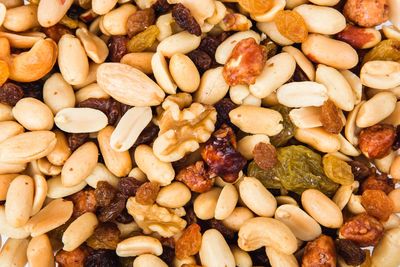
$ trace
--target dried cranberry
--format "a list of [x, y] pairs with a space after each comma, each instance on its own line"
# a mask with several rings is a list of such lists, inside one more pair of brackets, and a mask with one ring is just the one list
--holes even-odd
[[111, 98], [107, 99], [103, 98], [90, 98], [83, 101], [78, 104], [79, 107], [84, 107], [97, 109], [101, 111], [106, 114], [108, 119], [108, 123], [111, 125], [115, 124], [118, 119], [121, 112], [121, 107], [119, 102]]
[[127, 197], [134, 196], [135, 196], [138, 189], [143, 183], [144, 182], [139, 181], [132, 177], [124, 177], [126, 178], [121, 178], [118, 183], [118, 190]]
[[234, 182], [238, 177], [239, 172], [243, 169], [247, 162], [247, 161], [236, 149], [236, 138], [232, 129], [228, 125], [223, 125], [220, 129], [214, 132], [213, 136], [209, 139], [204, 147], [201, 152], [203, 159], [207, 164], [210, 168], [211, 172], [221, 177], [224, 181], [229, 182]]
[[222, 126], [222, 124], [226, 123], [234, 129], [236, 128], [230, 120], [229, 116], [229, 112], [236, 108], [237, 106], [236, 104], [232, 102], [229, 98], [224, 98], [215, 104], [215, 108], [217, 112], [217, 117], [216, 128], [218, 128]]
[[68, 136], [68, 145], [71, 150], [71, 151], [75, 151], [75, 150], [86, 142], [89, 138], [89, 134], [87, 133], [73, 133]]
[[14, 106], [19, 100], [23, 98], [24, 94], [24, 92], [22, 88], [18, 85], [10, 82], [6, 82], [0, 89], [0, 102], [11, 106]]
[[100, 181], [97, 183], [97, 187], [95, 190], [94, 194], [97, 201], [98, 206], [102, 207], [106, 207], [111, 204], [112, 200], [113, 200], [117, 193], [117, 190], [111, 185], [108, 182], [104, 181]]
[[115, 62], [120, 62], [121, 58], [126, 54], [128, 53], [127, 44], [129, 40], [127, 37], [123, 36], [112, 36], [109, 41], [108, 45], [109, 49], [109, 57], [110, 61]]
[[126, 205], [126, 200], [125, 196], [119, 193], [117, 193], [116, 197], [111, 201], [110, 205], [109, 205], [105, 207], [101, 207], [98, 211], [98, 217], [99, 221], [104, 222], [110, 221], [116, 218], [124, 209]]
[[172, 15], [175, 20], [176, 23], [183, 29], [188, 31], [188, 32], [197, 36], [200, 36], [202, 32], [201, 31], [200, 25], [198, 23], [192, 15], [189, 9], [184, 6], [183, 4], [179, 3], [173, 7], [172, 11]]
[[188, 56], [193, 62], [196, 66], [198, 70], [202, 73], [206, 71], [212, 67], [213, 62], [212, 58], [205, 52], [197, 49], [187, 54]]
[[116, 251], [110, 250], [106, 250], [100, 249], [102, 250], [94, 250], [90, 252], [86, 259], [84, 267], [112, 267], [119, 266], [119, 261], [118, 257], [115, 252]]
[[171, 8], [171, 6], [168, 2], [167, 0], [157, 0], [155, 4], [153, 4], [152, 8], [153, 8], [157, 15], [164, 14], [168, 12]]

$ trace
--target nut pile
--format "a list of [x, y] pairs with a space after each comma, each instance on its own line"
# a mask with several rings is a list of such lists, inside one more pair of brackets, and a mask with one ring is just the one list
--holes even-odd
[[400, 0], [175, 0], [0, 0], [0, 266], [63, 267], [250, 267], [254, 266], [317, 267], [400, 267]]

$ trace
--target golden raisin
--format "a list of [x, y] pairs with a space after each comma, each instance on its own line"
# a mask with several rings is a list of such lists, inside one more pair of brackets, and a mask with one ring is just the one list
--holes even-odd
[[331, 100], [327, 100], [329, 101], [325, 101], [321, 108], [321, 110], [320, 119], [323, 126], [326, 131], [331, 133], [336, 134], [340, 133], [344, 125], [340, 115], [340, 109], [337, 107], [335, 105]]
[[214, 180], [210, 178], [210, 175], [205, 168], [203, 161], [197, 161], [196, 163], [192, 164], [181, 170], [178, 174], [175, 179], [182, 182], [189, 187], [191, 191], [199, 193], [203, 193], [209, 191], [212, 187], [214, 183]]
[[132, 37], [130, 41], [128, 41], [127, 46], [127, 48], [130, 53], [137, 52], [141, 52], [151, 47], [154, 43], [160, 31], [159, 30], [157, 26], [153, 25], [152, 25], [147, 28], [147, 29]]
[[1, 86], [6, 82], [9, 77], [9, 69], [8, 65], [5, 61], [1, 60], [0, 61], [0, 86]]
[[362, 194], [361, 203], [369, 215], [373, 216], [380, 220], [385, 221], [386, 221], [393, 212], [393, 202], [384, 192], [380, 190], [367, 190]]
[[273, 1], [269, 0], [238, 0], [239, 5], [246, 11], [252, 14], [262, 14], [268, 11], [272, 8], [273, 4]]
[[258, 166], [262, 169], [266, 170], [270, 169], [275, 166], [278, 162], [277, 154], [276, 149], [273, 145], [260, 142], [255, 146], [253, 150], [254, 160]]
[[279, 32], [285, 37], [293, 41], [294, 42], [299, 43], [303, 42], [307, 39], [308, 33], [307, 27], [305, 21], [302, 16], [298, 13], [294, 11], [288, 10], [281, 10], [274, 16], [274, 21]]
[[139, 187], [136, 193], [136, 201], [141, 204], [144, 205], [149, 205], [154, 204], [155, 201], [157, 197], [158, 193], [160, 189], [160, 185], [158, 183], [154, 182], [146, 182]]
[[181, 237], [176, 241], [175, 246], [175, 252], [176, 256], [178, 259], [182, 259], [195, 255], [199, 252], [201, 244], [201, 240], [202, 238], [200, 230], [201, 230], [200, 226], [198, 224], [194, 223], [187, 227], [184, 231]]

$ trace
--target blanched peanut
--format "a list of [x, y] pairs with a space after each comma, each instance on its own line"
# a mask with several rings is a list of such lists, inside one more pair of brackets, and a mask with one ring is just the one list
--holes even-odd
[[47, 235], [41, 235], [31, 239], [28, 245], [27, 250], [27, 255], [29, 266], [34, 267], [50, 267], [54, 266], [54, 255], [51, 243]]
[[400, 63], [393, 61], [381, 61], [378, 60], [374, 61], [370, 61], [364, 64], [361, 70], [360, 77], [362, 83], [366, 86], [377, 89], [390, 89], [396, 87], [400, 85]]
[[228, 267], [232, 267], [236, 266], [234, 257], [231, 251], [222, 234], [218, 231], [214, 229], [210, 229], [205, 231], [202, 237], [201, 247], [199, 253], [201, 262], [203, 266]]
[[34, 195], [32, 207], [30, 216], [31, 215], [32, 216], [39, 212], [43, 206], [44, 203], [46, 199], [48, 190], [48, 185], [46, 180], [43, 175], [36, 174], [34, 176], [33, 174], [34, 186], [35, 186], [34, 191]]
[[295, 60], [297, 64], [303, 71], [307, 76], [310, 81], [313, 81], [315, 78], [315, 70], [314, 66], [310, 61], [300, 50], [292, 46], [286, 46], [282, 48], [282, 51], [289, 53]]
[[38, 10], [37, 6], [33, 4], [28, 4], [30, 5], [25, 5], [13, 8], [7, 10], [3, 25], [8, 30], [16, 32], [23, 32], [33, 28], [39, 26], [37, 15], [37, 10]]
[[6, 200], [6, 197], [8, 189], [11, 183], [18, 175], [19, 174], [1, 174], [0, 177], [0, 201], [2, 201]]
[[101, 38], [84, 28], [79, 28], [76, 32], [76, 36], [78, 37], [82, 44], [89, 58], [93, 60], [96, 63], [103, 63], [106, 59], [109, 53], [109, 51], [107, 45]]
[[400, 227], [397, 227], [386, 232], [381, 240], [378, 244], [374, 249], [372, 256], [372, 267], [391, 266], [395, 267], [400, 265], [400, 255], [398, 252], [400, 248]]
[[208, 70], [203, 74], [201, 78], [200, 85], [194, 96], [194, 101], [204, 104], [213, 105], [223, 98], [229, 90], [229, 86], [226, 82], [223, 76], [223, 67], [218, 67], [213, 69]]
[[390, 168], [397, 154], [395, 151], [391, 151], [389, 154], [384, 157], [379, 159], [375, 159], [374, 162], [375, 166], [379, 169], [378, 170], [384, 173], [388, 173], [390, 172]]
[[395, 189], [388, 194], [388, 195], [391, 200], [392, 200], [394, 205], [392, 206], [394, 207], [393, 211], [396, 213], [400, 212], [400, 189]]
[[343, 210], [349, 201], [352, 195], [353, 191], [359, 187], [359, 183], [360, 182], [356, 181], [352, 183], [354, 184], [348, 185], [341, 185], [337, 191], [336, 192], [332, 199], [333, 202], [338, 206], [340, 210]]
[[144, 254], [135, 258], [134, 262], [133, 263], [133, 267], [168, 267], [168, 265], [162, 260], [158, 257], [151, 254]]
[[228, 217], [222, 221], [225, 226], [234, 231], [239, 231], [240, 227], [249, 219], [254, 217], [254, 215], [248, 208], [244, 207], [236, 207]]
[[63, 245], [63, 250], [67, 251], [71, 251], [77, 248], [89, 238], [93, 233], [98, 224], [97, 218], [95, 214], [90, 212], [86, 212], [73, 221], [68, 227], [63, 234], [62, 239]]
[[311, 107], [304, 107], [297, 109], [293, 109], [289, 112], [289, 116], [294, 125], [299, 128], [310, 128], [321, 127], [322, 125], [320, 118], [321, 109], [319, 107], [315, 107], [309, 106]]
[[110, 98], [110, 95], [108, 94], [102, 89], [100, 87], [97, 83], [93, 83], [91, 84], [86, 86], [81, 89], [78, 90], [75, 94], [76, 101], [77, 103], [82, 102], [90, 98], [103, 98], [107, 99]]
[[383, 123], [392, 124], [394, 126], [396, 126], [400, 125], [400, 102], [399, 100], [396, 104], [394, 111], [383, 121]]
[[53, 150], [47, 156], [47, 160], [48, 158], [49, 162], [57, 166], [60, 166], [65, 165], [64, 164], [71, 154], [71, 151], [68, 145], [67, 139], [65, 135], [62, 131], [58, 130], [54, 131], [56, 138], [56, 144]]
[[249, 135], [244, 137], [238, 141], [237, 146], [237, 150], [248, 160], [254, 159], [253, 158], [253, 152], [254, 148], [258, 143], [262, 142], [267, 144], [271, 142], [268, 136], [263, 134], [256, 134], [254, 135]]
[[300, 128], [296, 129], [295, 134], [295, 138], [301, 142], [305, 143], [322, 152], [329, 153], [338, 151], [341, 147], [339, 137], [338, 135], [329, 133], [321, 127], [317, 128], [302, 129]]
[[277, 91], [277, 98], [279, 103], [289, 107], [297, 107], [322, 106], [324, 102], [328, 99], [328, 92], [327, 88], [323, 85], [319, 83], [307, 81], [302, 82], [292, 82], [282, 85]]
[[55, 115], [59, 111], [65, 108], [71, 108], [75, 106], [75, 97], [74, 92], [72, 86], [65, 81], [60, 73], [56, 73], [49, 77], [46, 81], [43, 87], [43, 96], [44, 102], [51, 110]]
[[393, 161], [390, 168], [390, 175], [395, 179], [400, 179], [400, 156], [397, 156]]
[[185, 92], [191, 93], [196, 91], [200, 84], [200, 75], [196, 67], [191, 59], [187, 56], [183, 54], [177, 53], [171, 57], [169, 64], [169, 69], [172, 76], [175, 82], [180, 89]]
[[4, 245], [0, 253], [0, 266], [9, 266], [22, 267], [26, 265], [27, 261], [27, 255], [26, 255], [28, 244], [29, 243], [28, 239], [15, 239], [9, 238]]
[[272, 21], [277, 12], [284, 9], [286, 2], [285, 0], [273, 0], [273, 4], [272, 8], [263, 14], [250, 14], [250, 15], [255, 21], [262, 22], [267, 22]]
[[157, 47], [157, 51], [164, 55], [164, 56], [169, 58], [173, 56], [174, 54], [179, 53], [186, 54], [192, 51], [197, 48], [200, 44], [201, 38], [197, 36], [191, 34], [186, 31], [184, 31], [170, 36], [161, 41]]
[[201, 194], [197, 196], [198, 197], [194, 200], [193, 207], [194, 211], [197, 217], [203, 220], [208, 220], [214, 218], [215, 214], [215, 211], [219, 196], [221, 192], [221, 188], [214, 187], [209, 191]]
[[[280, 33], [274, 21], [267, 21], [269, 22], [265, 22], [257, 23], [257, 28], [264, 33], [273, 41], [282, 46], [286, 46], [291, 45], [295, 42], [287, 38]], [[279, 0], [277, 1], [281, 1], [283, 0]]]
[[124, 240], [119, 243], [116, 249], [117, 255], [121, 257], [134, 256], [138, 256], [144, 254], [152, 254], [158, 256], [162, 254], [163, 250], [162, 246], [159, 240], [153, 237], [140, 235], [142, 236], [135, 236]]
[[260, 216], [268, 217], [272, 217], [275, 212], [277, 204], [276, 200], [273, 196], [262, 184], [258, 179], [251, 177], [244, 177], [244, 179], [240, 182], [239, 187], [240, 198], [244, 202], [246, 206], [256, 214]]
[[52, 26], [56, 24], [62, 19], [69, 9], [74, 1], [72, 0], [59, 1], [49, 0], [44, 0], [39, 2], [38, 9], [38, 15], [37, 13], [39, 23], [43, 27], [48, 27]]
[[12, 108], [9, 106], [5, 104], [0, 103], [0, 121], [7, 121], [12, 120], [14, 119], [12, 113]]
[[29, 230], [26, 229], [25, 225], [21, 227], [14, 227], [7, 222], [5, 214], [5, 208], [3, 204], [1, 207], [0, 205], [0, 234], [3, 235], [8, 236], [6, 237], [10, 238], [21, 239], [26, 238], [31, 235], [30, 234]]
[[320, 191], [313, 189], [308, 189], [302, 193], [301, 199], [303, 207], [307, 213], [311, 215], [317, 222], [326, 227], [331, 228], [339, 228], [343, 223], [343, 217], [341, 211], [336, 204]]
[[55, 176], [47, 180], [48, 188], [47, 196], [54, 199], [59, 198], [65, 197], [73, 194], [76, 193], [81, 190], [87, 185], [86, 181], [83, 181], [78, 184], [74, 186], [68, 186], [63, 185], [61, 180], [61, 176], [59, 175], [60, 176]]
[[239, 196], [235, 186], [231, 184], [228, 184], [223, 187], [219, 196], [218, 199], [215, 210], [215, 219], [220, 220], [226, 219], [233, 211], [236, 206]]
[[118, 0], [105, 1], [103, 0], [93, 0], [92, 2], [92, 6], [93, 12], [97, 13], [95, 14], [103, 15], [107, 13], [113, 9], [116, 4], [117, 4]]
[[361, 201], [361, 195], [358, 195], [352, 194], [346, 206], [349, 211], [353, 214], [358, 214], [366, 212], [365, 208], [362, 206]]
[[353, 91], [356, 105], [360, 103], [362, 99], [362, 94], [363, 86], [360, 79], [357, 75], [352, 72], [348, 70], [341, 70], [340, 72], [347, 81], [351, 87]]
[[282, 252], [272, 247], [266, 247], [266, 253], [270, 263], [272, 267], [278, 267], [282, 266], [289, 267], [295, 267], [299, 266], [299, 265], [296, 258], [293, 254], [289, 255]]
[[[109, 171], [103, 163], [97, 163], [96, 166], [92, 172], [85, 180], [89, 186], [94, 187], [92, 188], [97, 188], [97, 183], [100, 181], [104, 181], [108, 182], [111, 186], [117, 187], [119, 179], [113, 174]], [[133, 176], [129, 175], [127, 176], [131, 177]]]
[[28, 97], [29, 98], [24, 98], [17, 102], [17, 103], [13, 109], [13, 115], [17, 121], [23, 125], [27, 129], [33, 131], [48, 130], [52, 130], [54, 122], [53, 115], [49, 107], [42, 102], [34, 98]]
[[174, 182], [162, 188], [159, 192], [157, 196], [156, 203], [160, 205], [161, 206], [168, 208], [179, 208], [184, 206], [189, 202], [191, 197], [191, 193], [188, 187], [182, 183], [180, 182]]
[[0, 130], [1, 128], [0, 137], [0, 143], [11, 137], [12, 137], [24, 132], [24, 128], [18, 123], [14, 121], [1, 121], [0, 124]]
[[104, 34], [109, 35], [126, 35], [127, 33], [127, 21], [130, 15], [134, 14], [136, 12], [137, 8], [133, 5], [129, 3], [127, 3], [109, 12], [102, 17], [100, 28], [102, 25], [105, 31], [105, 32], [102, 30]]
[[[146, 74], [152, 74], [153, 72], [152, 68], [151, 63], [152, 58], [155, 53], [151, 52], [141, 52], [137, 53], [129, 53], [123, 56], [120, 62], [124, 64], [125, 64], [129, 65], [138, 69]], [[171, 73], [172, 75], [172, 69], [171, 71], [170, 69]]]

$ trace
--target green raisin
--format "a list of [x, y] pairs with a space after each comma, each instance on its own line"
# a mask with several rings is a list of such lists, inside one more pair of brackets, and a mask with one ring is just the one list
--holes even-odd
[[377, 60], [396, 61], [400, 63], [400, 40], [388, 39], [380, 42], [365, 55], [363, 59], [363, 64], [364, 64], [369, 61]]
[[151, 47], [154, 43], [159, 33], [159, 30], [157, 26], [153, 25], [149, 27], [144, 31], [132, 37], [130, 41], [128, 41], [127, 47], [129, 52], [131, 53], [136, 52], [141, 52]]
[[326, 176], [330, 179], [336, 183], [343, 185], [351, 185], [354, 181], [354, 177], [351, 168], [351, 166], [344, 161], [332, 155], [327, 155], [323, 157], [323, 168]]
[[270, 108], [273, 109], [277, 111], [282, 114], [283, 120], [283, 129], [280, 133], [276, 135], [271, 137], [270, 140], [271, 144], [275, 146], [275, 147], [279, 147], [283, 146], [294, 136], [295, 128], [294, 124], [290, 121], [289, 113], [292, 109], [282, 105], [278, 105]]
[[253, 177], [257, 178], [264, 186], [265, 187], [269, 189], [281, 189], [282, 187], [280, 180], [277, 175], [277, 168], [279, 168], [279, 166], [274, 166], [274, 167], [267, 170], [265, 170], [261, 168], [257, 165], [255, 161], [253, 161], [248, 165], [247, 175]]

